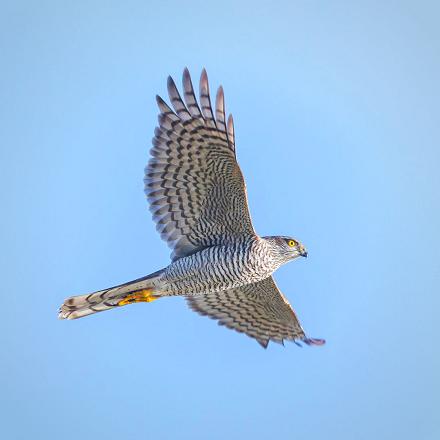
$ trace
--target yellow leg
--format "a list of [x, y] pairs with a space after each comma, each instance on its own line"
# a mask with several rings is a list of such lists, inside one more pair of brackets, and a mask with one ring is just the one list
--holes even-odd
[[118, 303], [118, 306], [123, 306], [129, 304], [141, 302], [151, 302], [157, 299], [158, 297], [154, 295], [153, 294], [153, 290], [143, 289], [145, 290], [140, 290], [132, 293], [128, 295], [122, 300]]

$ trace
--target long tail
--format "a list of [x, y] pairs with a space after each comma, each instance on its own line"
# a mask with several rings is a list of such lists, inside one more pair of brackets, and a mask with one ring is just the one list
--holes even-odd
[[155, 282], [159, 279], [163, 271], [161, 270], [145, 277], [123, 284], [99, 291], [83, 295], [70, 297], [66, 299], [60, 308], [58, 318], [61, 319], [75, 319], [116, 307], [138, 302], [151, 302], [158, 298], [154, 293]]

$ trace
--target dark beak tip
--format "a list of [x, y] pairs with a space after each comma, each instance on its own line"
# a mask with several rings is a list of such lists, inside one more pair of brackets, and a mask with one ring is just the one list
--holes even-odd
[[306, 258], [308, 257], [308, 252], [306, 251], [304, 251], [301, 255]]

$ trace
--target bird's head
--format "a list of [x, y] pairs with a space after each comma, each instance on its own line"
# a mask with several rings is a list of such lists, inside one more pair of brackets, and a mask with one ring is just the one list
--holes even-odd
[[307, 257], [308, 254], [306, 249], [303, 244], [291, 237], [283, 236], [272, 236], [268, 237], [263, 237], [270, 245], [272, 249], [274, 256], [280, 259], [284, 263], [299, 257]]

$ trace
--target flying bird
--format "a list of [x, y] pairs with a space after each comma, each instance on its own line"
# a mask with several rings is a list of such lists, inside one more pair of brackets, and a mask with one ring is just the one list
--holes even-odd
[[59, 311], [59, 319], [75, 319], [106, 310], [140, 302], [150, 302], [165, 296], [184, 296], [192, 310], [217, 320], [219, 324], [255, 338], [265, 349], [270, 341], [281, 343], [285, 340], [312, 345], [323, 345], [326, 341], [307, 337], [293, 309], [278, 288], [272, 276], [273, 272], [282, 265], [299, 257], [307, 257], [307, 251], [299, 241], [289, 236], [258, 236], [253, 227], [248, 207], [245, 182], [236, 158], [234, 127], [232, 114], [226, 120], [223, 88], [218, 88], [214, 109], [211, 104], [207, 75], [205, 69], [201, 73], [198, 102], [194, 91], [189, 71], [185, 69], [183, 75], [183, 100], [172, 78], [168, 77], [167, 87], [172, 108], [160, 97], [155, 96], [160, 112], [152, 143], [151, 157], [145, 169], [145, 192], [157, 230], [172, 250], [170, 264], [165, 268], [139, 279], [103, 290], [66, 299]]

